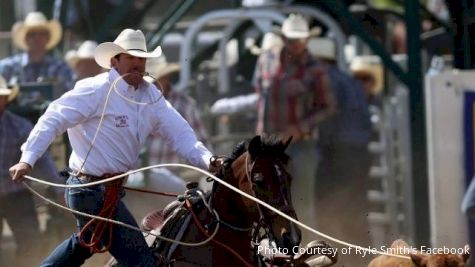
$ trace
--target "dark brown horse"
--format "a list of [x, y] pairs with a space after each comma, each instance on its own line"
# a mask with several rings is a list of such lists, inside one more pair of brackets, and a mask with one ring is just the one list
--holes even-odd
[[[208, 239], [219, 224], [218, 231], [211, 241], [201, 246], [195, 247], [173, 244], [151, 236], [147, 238], [154, 238], [151, 247], [162, 259], [165, 263], [174, 266], [261, 266], [265, 260], [281, 266], [306, 266], [302, 260], [294, 261], [293, 255], [301, 240], [301, 232], [295, 224], [270, 210], [214, 181], [213, 189], [208, 196], [199, 197], [196, 188], [191, 188], [181, 199], [173, 203], [163, 211], [155, 212], [145, 218], [142, 224], [147, 229], [152, 229], [166, 237], [188, 243], [196, 243]], [[292, 178], [287, 169], [289, 158], [285, 151], [291, 139], [284, 141], [274, 138], [263, 138], [256, 136], [251, 141], [240, 143], [229, 157], [219, 166], [218, 177], [244, 192], [261, 200], [293, 218], [297, 217], [291, 201], [290, 189]], [[275, 257], [275, 252], [286, 254]], [[263, 239], [268, 246], [261, 247]], [[319, 243], [315, 246], [327, 246]], [[268, 249], [268, 252], [258, 250]], [[165, 219], [165, 223], [158, 223]]]

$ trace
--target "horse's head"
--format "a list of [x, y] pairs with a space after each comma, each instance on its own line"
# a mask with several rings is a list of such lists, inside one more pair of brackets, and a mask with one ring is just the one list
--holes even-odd
[[[268, 138], [264, 139], [259, 136], [255, 136], [247, 145], [247, 149], [243, 148], [239, 153], [240, 154], [233, 162], [231, 166], [233, 174], [237, 181], [237, 186], [242, 190], [254, 196], [286, 214], [296, 219], [296, 214], [292, 204], [291, 198], [290, 187], [292, 178], [287, 169], [287, 164], [289, 160], [289, 156], [284, 153], [291, 140], [284, 141], [273, 138]], [[298, 246], [301, 240], [301, 233], [299, 229], [295, 224], [264, 207], [262, 207], [253, 201], [243, 197], [242, 201], [249, 212], [254, 214], [253, 220], [258, 222], [269, 229], [271, 236], [279, 247], [288, 249], [290, 254], [295, 246]]]

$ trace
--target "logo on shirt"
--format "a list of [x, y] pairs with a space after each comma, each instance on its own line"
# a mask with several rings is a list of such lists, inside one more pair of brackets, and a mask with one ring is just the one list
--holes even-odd
[[128, 116], [124, 115], [119, 115], [121, 116], [116, 116], [115, 119], [116, 127], [126, 127], [130, 126], [128, 124]]

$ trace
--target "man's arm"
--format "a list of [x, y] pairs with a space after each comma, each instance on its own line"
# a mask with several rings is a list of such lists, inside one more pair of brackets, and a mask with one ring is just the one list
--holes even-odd
[[28, 139], [22, 146], [22, 155], [18, 164], [12, 166], [9, 170], [12, 177], [15, 182], [22, 182], [22, 176], [28, 174], [37, 161], [47, 150], [49, 146], [57, 136], [65, 132], [67, 128], [73, 127], [86, 118], [96, 110], [96, 106], [99, 99], [93, 87], [86, 87], [76, 90], [69, 91], [60, 98], [52, 102], [45, 113], [41, 117], [38, 122], [30, 133]]
[[310, 75], [315, 77], [314, 83], [312, 84], [314, 92], [313, 109], [304, 119], [300, 124], [299, 128], [303, 130], [309, 130], [315, 127], [327, 118], [333, 114], [337, 111], [337, 105], [335, 97], [332, 91], [331, 84], [329, 78], [328, 71], [325, 67], [317, 66], [309, 70]]

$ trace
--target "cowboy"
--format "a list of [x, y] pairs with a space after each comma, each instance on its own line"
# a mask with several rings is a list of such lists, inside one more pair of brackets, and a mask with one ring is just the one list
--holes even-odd
[[[36, 265], [40, 257], [38, 247], [39, 247], [40, 233], [39, 222], [32, 194], [21, 184], [12, 183], [8, 178], [9, 176], [8, 167], [20, 160], [20, 146], [27, 138], [29, 133], [33, 127], [29, 121], [10, 112], [6, 108], [9, 103], [14, 100], [18, 92], [18, 87], [8, 88], [5, 79], [0, 76], [0, 160], [0, 172], [1, 176], [0, 183], [0, 225], [5, 218], [14, 235], [17, 247], [16, 252], [16, 266], [31, 266]], [[55, 164], [47, 152], [44, 156], [39, 159], [35, 167], [35, 171], [38, 177], [44, 177], [53, 182], [63, 182], [57, 173]], [[59, 190], [58, 193], [62, 194], [64, 190]]]
[[9, 84], [19, 84], [33, 82], [52, 82], [55, 86], [55, 98], [68, 90], [73, 87], [73, 72], [65, 62], [61, 59], [57, 58], [49, 53], [60, 41], [62, 36], [62, 29], [60, 23], [55, 20], [47, 20], [45, 16], [39, 12], [31, 12], [26, 17], [24, 21], [15, 23], [12, 28], [13, 41], [16, 46], [25, 52], [11, 56], [0, 61], [0, 74], [6, 79]]
[[103, 72], [105, 70], [97, 64], [94, 58], [94, 51], [98, 44], [95, 41], [87, 40], [81, 44], [77, 50], [71, 50], [66, 53], [65, 59], [69, 66], [74, 70], [75, 74], [75, 80], [78, 80], [89, 77], [92, 77]]
[[370, 105], [381, 106], [381, 92], [383, 89], [384, 84], [383, 73], [383, 69], [380, 62], [378, 58], [374, 56], [360, 56], [353, 59], [350, 65], [350, 69], [356, 79], [361, 82], [366, 95], [367, 101]]
[[[95, 51], [95, 59], [98, 65], [110, 71], [77, 82], [76, 86], [58, 99], [52, 102], [33, 130], [22, 148], [22, 156], [19, 162], [10, 168], [12, 179], [17, 182], [23, 180], [23, 175], [28, 174], [38, 157], [44, 153], [56, 135], [68, 130], [72, 151], [69, 161], [70, 175], [67, 184], [82, 184], [101, 180], [116, 174], [124, 173], [135, 167], [138, 160], [140, 151], [149, 135], [160, 135], [182, 157], [192, 164], [204, 169], [208, 169], [212, 155], [204, 145], [198, 141], [191, 127], [165, 99], [156, 86], [144, 81], [146, 59], [160, 56], [162, 52], [160, 47], [151, 52], [147, 51], [144, 34], [140, 30], [124, 29], [114, 41], [100, 44]], [[123, 226], [109, 224], [103, 225], [97, 220], [75, 214], [81, 232], [74, 234], [57, 247], [53, 252], [40, 266], [79, 266], [95, 252], [107, 250], [115, 257], [121, 266], [157, 266], [159, 262], [148, 248], [142, 233]], [[69, 207], [78, 211], [95, 214], [101, 214], [129, 225], [137, 226], [136, 222], [120, 198], [124, 195], [120, 179], [110, 183], [86, 187], [67, 189], [66, 196]], [[104, 229], [101, 237], [100, 228]]]
[[[269, 49], [259, 56], [254, 77], [254, 86], [259, 96], [257, 103], [257, 134], [278, 134], [286, 136], [293, 136], [293, 141], [288, 151], [292, 159], [291, 173], [294, 178], [292, 185], [292, 194], [299, 219], [303, 222], [311, 225], [315, 222], [313, 185], [315, 176], [317, 157], [315, 147], [315, 134], [316, 126], [327, 117], [333, 111], [333, 103], [326, 72], [324, 66], [311, 56], [307, 48], [308, 40], [312, 35], [307, 22], [301, 14], [291, 14], [284, 21], [281, 28], [281, 33], [284, 44], [281, 49]], [[309, 241], [304, 234], [303, 240]]]

